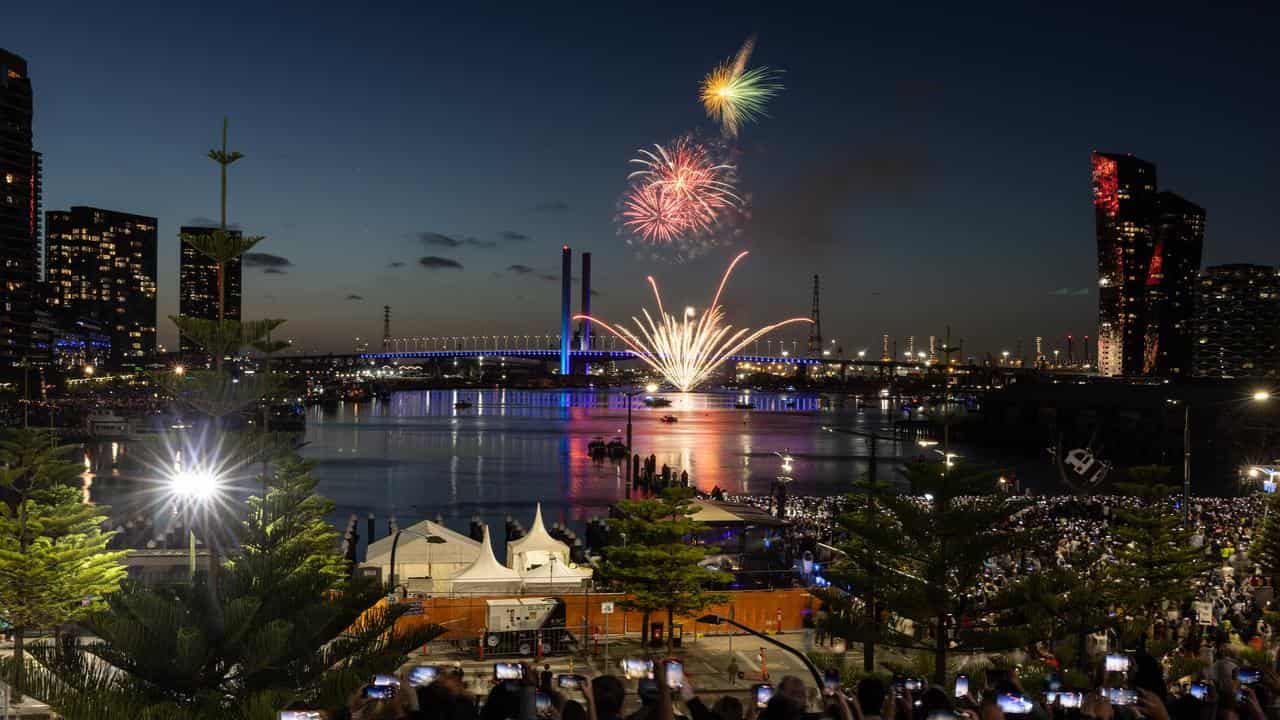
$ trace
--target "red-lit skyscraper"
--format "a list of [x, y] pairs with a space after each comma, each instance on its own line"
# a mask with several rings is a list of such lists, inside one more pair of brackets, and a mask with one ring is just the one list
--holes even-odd
[[1202, 260], [1205, 210], [1170, 192], [1157, 192], [1156, 166], [1131, 155], [1095, 152], [1092, 156], [1092, 178], [1098, 255], [1099, 315], [1097, 364], [1100, 374], [1111, 376], [1187, 375], [1191, 361], [1189, 327], [1192, 316], [1197, 273]]

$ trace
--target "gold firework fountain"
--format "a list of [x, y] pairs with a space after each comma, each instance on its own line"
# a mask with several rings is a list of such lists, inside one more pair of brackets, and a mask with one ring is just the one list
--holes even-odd
[[588, 315], [577, 315], [574, 319], [584, 319], [603, 328], [620, 339], [635, 356], [664, 377], [667, 382], [682, 392], [688, 392], [704, 381], [726, 360], [760, 338], [781, 327], [792, 323], [811, 322], [808, 317], [794, 317], [754, 330], [747, 328], [736, 329], [725, 323], [725, 312], [719, 301], [724, 288], [735, 267], [749, 253], [745, 251], [736, 256], [723, 275], [711, 303], [700, 314], [690, 306], [678, 317], [665, 311], [661, 295], [653, 276], [646, 278], [652, 288], [657, 306], [657, 319], [646, 309], [642, 309], [643, 320], [639, 317], [632, 318], [636, 331], [622, 325], [616, 326]]

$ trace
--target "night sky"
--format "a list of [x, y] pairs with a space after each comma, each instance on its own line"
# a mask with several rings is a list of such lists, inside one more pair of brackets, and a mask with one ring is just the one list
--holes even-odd
[[[381, 337], [381, 305], [393, 306], [393, 335], [555, 333], [560, 245], [593, 252], [597, 316], [622, 320], [647, 300], [643, 275], [657, 275], [669, 306], [705, 304], [733, 250], [727, 246], [684, 265], [640, 260], [617, 233], [614, 216], [635, 149], [696, 129], [713, 131], [696, 100], [698, 80], [754, 32], [760, 37], [752, 63], [784, 69], [785, 92], [770, 105], [771, 117], [743, 130], [739, 188], [750, 195], [751, 216], [734, 246], [751, 250], [726, 297], [731, 320], [754, 324], [809, 312], [811, 274], [823, 275], [823, 330], [849, 350], [879, 351], [879, 335], [941, 335], [948, 323], [969, 352], [1029, 349], [1032, 335], [1094, 334], [1097, 298], [1089, 151], [1131, 152], [1157, 164], [1159, 183], [1208, 209], [1205, 263], [1280, 263], [1276, 10], [1180, 12], [1171, 4], [1119, 11], [1107, 3], [1045, 9], [1038, 3], [970, 3], [894, 9], [891, 3], [844, 3], [794, 12], [787, 3], [690, 9], [635, 3], [600, 9], [535, 3], [477, 8], [468, 3], [322, 3], [226, 2], [193, 11], [178, 4], [15, 2], [4, 8], [0, 46], [27, 58], [36, 94], [35, 142], [44, 155], [44, 208], [86, 204], [159, 217], [160, 314], [176, 312], [178, 225], [217, 216], [217, 166], [203, 155], [215, 144], [223, 114], [231, 116], [231, 147], [248, 155], [232, 168], [229, 218], [250, 233], [268, 236], [258, 250], [282, 258], [245, 271], [245, 317], [288, 317], [288, 333], [307, 349], [350, 350], [352, 336]], [[161, 321], [161, 341], [172, 346], [176, 334]]]

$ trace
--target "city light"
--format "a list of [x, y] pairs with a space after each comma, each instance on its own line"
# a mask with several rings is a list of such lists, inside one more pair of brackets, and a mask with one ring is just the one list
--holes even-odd
[[170, 479], [170, 490], [175, 497], [189, 501], [205, 501], [217, 495], [221, 488], [221, 481], [215, 473], [209, 470], [191, 469], [189, 470], [177, 470]]
[[1268, 401], [1271, 397], [1271, 392], [1264, 390], [1261, 390], [1253, 392], [1252, 399], [1257, 402], [1263, 402]]
[[655, 393], [660, 387], [655, 383], [649, 383], [645, 386], [645, 390], [649, 393]]
[[790, 323], [811, 322], [808, 317], [791, 318], [753, 331], [747, 328], [734, 329], [725, 323], [725, 312], [719, 301], [724, 288], [735, 267], [748, 253], [744, 251], [736, 256], [723, 275], [711, 303], [699, 315], [686, 313], [679, 319], [665, 311], [657, 284], [652, 276], [647, 277], [657, 304], [657, 321], [646, 309], [642, 309], [643, 321], [637, 317], [632, 318], [638, 333], [623, 326], [615, 327], [609, 323], [588, 315], [575, 315], [574, 320], [587, 320], [600, 326], [618, 338], [641, 360], [665, 378], [668, 383], [682, 392], [688, 392], [704, 381], [731, 356], [770, 332]]
[[174, 374], [180, 376], [184, 375], [185, 371], [184, 366], [179, 364], [174, 366], [173, 370]]

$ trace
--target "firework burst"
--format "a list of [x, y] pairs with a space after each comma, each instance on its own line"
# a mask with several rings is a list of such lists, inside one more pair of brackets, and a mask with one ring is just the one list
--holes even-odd
[[744, 203], [735, 191], [735, 168], [731, 163], [721, 162], [714, 146], [702, 143], [689, 136], [683, 136], [665, 145], [654, 145], [652, 149], [642, 149], [631, 162], [639, 167], [628, 176], [629, 185], [620, 202], [619, 220], [623, 231], [630, 234], [640, 243], [655, 249], [675, 249], [679, 256], [693, 255], [696, 247], [711, 243], [724, 219], [737, 215]]
[[632, 318], [636, 328], [635, 332], [624, 326], [615, 327], [601, 320], [585, 315], [577, 315], [574, 319], [585, 319], [606, 329], [620, 339], [634, 355], [664, 377], [667, 382], [683, 392], [688, 392], [704, 381], [731, 356], [761, 337], [787, 324], [812, 321], [804, 317], [791, 318], [753, 331], [748, 328], [735, 329], [724, 323], [725, 313], [718, 300], [734, 268], [748, 253], [744, 251], [736, 256], [723, 275], [710, 305], [700, 314], [693, 308], [687, 308], [679, 317], [666, 313], [657, 284], [652, 275], [647, 278], [657, 302], [657, 319], [646, 309], [642, 309], [643, 321], [637, 317]]
[[755, 46], [755, 38], [750, 37], [734, 57], [720, 64], [703, 79], [700, 90], [700, 99], [708, 116], [720, 124], [726, 137], [737, 137], [742, 125], [765, 116], [765, 106], [783, 87], [777, 80], [779, 73], [766, 67], [746, 69], [746, 65]]

